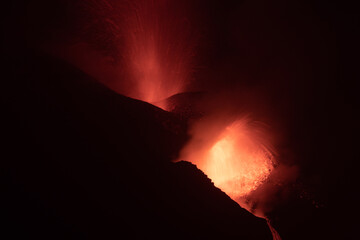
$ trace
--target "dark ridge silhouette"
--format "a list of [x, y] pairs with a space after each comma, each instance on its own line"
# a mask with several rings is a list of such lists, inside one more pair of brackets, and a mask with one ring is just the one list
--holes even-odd
[[76, 69], [59, 60], [29, 51], [22, 59], [13, 59], [8, 68], [9, 81], [4, 82], [2, 90], [2, 137], [4, 141], [1, 172], [2, 196], [2, 218], [5, 223], [1, 232], [2, 239], [21, 239], [26, 238], [49, 239], [112, 239], [121, 238], [192, 239], [216, 237], [220, 239], [271, 239], [271, 234], [265, 221], [250, 214], [213, 185], [209, 179], [192, 164], [184, 162], [172, 163], [180, 149], [188, 138], [186, 134], [187, 125], [175, 115], [143, 102], [118, 95]]
[[186, 92], [182, 93], [176, 94], [159, 102], [158, 104], [161, 104], [167, 106], [167, 110], [170, 112], [174, 113], [180, 118], [184, 120], [188, 121], [192, 119], [201, 118], [204, 114], [203, 110], [201, 109], [199, 105], [206, 99], [206, 93], [204, 92]]

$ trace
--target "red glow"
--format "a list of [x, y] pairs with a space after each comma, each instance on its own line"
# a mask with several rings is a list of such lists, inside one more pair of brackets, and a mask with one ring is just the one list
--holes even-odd
[[[127, 70], [129, 78], [133, 80], [133, 89], [127, 95], [153, 104], [173, 95], [183, 91], [186, 84], [189, 80], [192, 67], [191, 64], [193, 53], [193, 47], [195, 40], [194, 36], [190, 32], [190, 25], [186, 11], [186, 7], [179, 3], [165, 0], [139, 0], [133, 2], [125, 14], [123, 32], [125, 52], [123, 56], [127, 65]], [[167, 106], [158, 106], [165, 109]]]

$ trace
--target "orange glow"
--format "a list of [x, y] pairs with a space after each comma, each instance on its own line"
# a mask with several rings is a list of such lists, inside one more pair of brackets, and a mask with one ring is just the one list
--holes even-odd
[[[186, 147], [187, 159], [197, 165], [214, 183], [214, 185], [221, 189], [233, 199], [243, 206], [242, 199], [255, 190], [268, 178], [273, 168], [274, 158], [265, 140], [264, 135], [257, 127], [251, 125], [247, 119], [241, 119], [227, 126], [218, 136], [212, 144], [205, 144], [204, 150], [199, 150], [198, 144], [193, 142]], [[204, 141], [209, 134], [205, 133], [204, 138], [199, 141]], [[202, 134], [200, 130], [197, 135]]]
[[256, 189], [268, 176], [272, 169], [272, 157], [269, 151], [258, 145], [245, 130], [243, 125], [239, 124], [236, 124], [226, 128], [224, 135], [220, 140], [216, 142], [209, 152], [204, 166], [204, 170], [208, 177], [213, 180], [214, 184], [220, 188], [230, 196], [236, 199], [245, 195]]

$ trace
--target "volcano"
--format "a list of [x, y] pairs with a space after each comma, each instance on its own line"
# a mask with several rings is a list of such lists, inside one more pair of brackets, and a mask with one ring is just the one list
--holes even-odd
[[357, 239], [357, 210], [359, 201], [357, 191], [357, 116], [357, 59], [358, 37], [355, 33], [358, 17], [355, 6], [339, 1], [238, 1], [104, 0], [24, 1], [4, 2], [2, 18], [3, 35], [2, 50], [3, 66], [1, 86], [1, 164], [0, 168], [2, 239], [274, 239]]

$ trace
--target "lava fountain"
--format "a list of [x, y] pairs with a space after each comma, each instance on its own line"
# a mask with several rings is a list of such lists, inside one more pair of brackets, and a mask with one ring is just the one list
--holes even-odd
[[236, 201], [243, 207], [250, 210], [250, 207], [245, 204], [245, 198], [267, 180], [275, 166], [275, 159], [268, 135], [265, 130], [264, 126], [257, 122], [252, 121], [249, 117], [244, 117], [229, 123], [224, 123], [213, 119], [209, 121], [200, 121], [193, 125], [191, 132], [192, 139], [182, 151], [180, 158], [185, 159], [195, 164], [212, 180], [215, 185]]
[[222, 190], [242, 207], [257, 216], [266, 219], [274, 240], [281, 240], [280, 236], [272, 226], [270, 221], [263, 212], [259, 211], [255, 212], [251, 204], [251, 194], [255, 191], [269, 179], [276, 165], [275, 152], [271, 145], [271, 139], [268, 134], [264, 125], [253, 121], [246, 116], [229, 123], [225, 123], [219, 119], [201, 120], [193, 124], [191, 131], [192, 138], [180, 155], [180, 159], [185, 159], [193, 163], [207, 175], [211, 179], [215, 186]]
[[266, 146], [262, 145], [256, 137], [248, 128], [246, 120], [239, 120], [226, 127], [225, 129], [219, 138], [204, 157], [205, 159], [199, 166], [217, 186], [235, 200], [245, 196], [254, 190], [262, 183], [266, 180], [273, 168], [273, 156]]
[[139, 0], [130, 2], [124, 15], [123, 20], [124, 24], [122, 33], [124, 40], [124, 51], [122, 56], [125, 60], [128, 78], [133, 82], [133, 89], [126, 95], [138, 99], [157, 105], [165, 110], [167, 108], [163, 105], [159, 105], [160, 101], [177, 93], [183, 92], [185, 87], [191, 76], [194, 51], [194, 46], [196, 42], [196, 34], [192, 33], [192, 29], [189, 17], [189, 12], [185, 3], [163, 0]]

